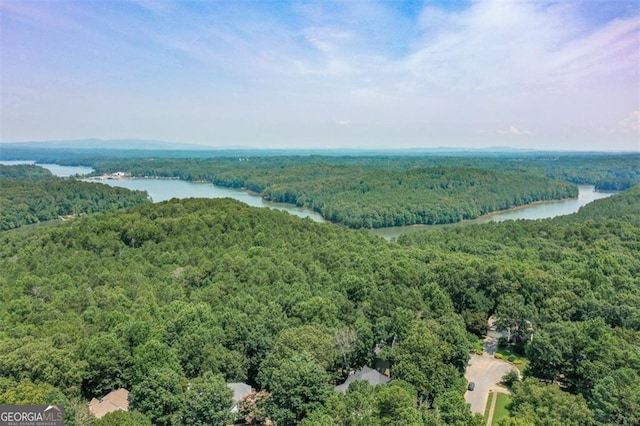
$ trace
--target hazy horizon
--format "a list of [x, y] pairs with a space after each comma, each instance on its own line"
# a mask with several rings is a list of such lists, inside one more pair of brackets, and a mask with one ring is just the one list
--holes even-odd
[[497, 146], [472, 147], [448, 146], [364, 147], [282, 147], [278, 148], [245, 146], [241, 145], [210, 145], [154, 140], [110, 139], [86, 138], [85, 139], [65, 140], [13, 141], [0, 142], [0, 156], [2, 156], [2, 145], [19, 145], [33, 149], [51, 148], [60, 150], [71, 149], [75, 150], [82, 149], [89, 151], [112, 149], [116, 151], [132, 150], [163, 151], [183, 151], [187, 152], [196, 151], [259, 151], [316, 152], [369, 152], [392, 153], [430, 152], [471, 153], [475, 152], [500, 153], [518, 152], [527, 153], [557, 153], [632, 154], [636, 154], [640, 150], [592, 149], [536, 148]]
[[5, 0], [0, 5], [1, 94], [0, 143], [85, 139], [139, 139], [202, 145], [213, 148], [242, 147], [254, 149], [346, 149], [501, 148], [573, 151], [640, 151], [640, 4], [636, 1], [547, 2], [496, 0], [461, 1], [452, 6], [448, 1], [230, 2], [115, 1], [53, 2]]

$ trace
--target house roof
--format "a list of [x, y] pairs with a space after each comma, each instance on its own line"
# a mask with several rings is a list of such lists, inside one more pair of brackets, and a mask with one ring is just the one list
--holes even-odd
[[123, 388], [121, 388], [113, 391], [106, 395], [100, 400], [93, 398], [89, 404], [89, 411], [98, 419], [111, 412], [120, 410], [124, 411], [128, 411], [128, 401], [129, 391]]
[[362, 380], [366, 381], [371, 385], [385, 384], [391, 380], [390, 378], [367, 366], [365, 366], [348, 377], [343, 384], [339, 385], [334, 388], [335, 391], [345, 393], [349, 386], [351, 382], [358, 380]]
[[236, 405], [241, 399], [252, 391], [252, 387], [245, 383], [239, 382], [234, 383], [227, 383], [227, 387], [229, 387], [233, 392], [233, 404]]
[[225, 384], [233, 391], [233, 398], [232, 396], [233, 404], [230, 410], [234, 413], [237, 413], [239, 410], [238, 404], [240, 400], [253, 391], [252, 387], [246, 383], [238, 382], [233, 383], [229, 383]]

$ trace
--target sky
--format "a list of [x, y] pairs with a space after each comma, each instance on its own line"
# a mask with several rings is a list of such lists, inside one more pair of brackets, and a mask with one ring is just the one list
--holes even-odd
[[303, 148], [419, 148], [442, 147], [479, 148], [498, 147], [571, 150], [640, 151], [640, 0], [554, 0], [324, 1], [127, 1], [109, 0], [58, 1], [2, 0], [0, 6], [0, 142], [83, 139], [142, 139], [201, 144], [216, 147]]

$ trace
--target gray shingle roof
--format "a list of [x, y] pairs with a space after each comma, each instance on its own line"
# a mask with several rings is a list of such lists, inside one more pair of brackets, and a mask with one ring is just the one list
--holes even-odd
[[334, 388], [335, 391], [345, 393], [350, 383], [357, 380], [365, 380], [371, 385], [385, 384], [391, 380], [390, 378], [367, 366], [364, 366], [362, 369], [357, 371], [353, 374], [348, 377], [343, 384], [339, 385]]

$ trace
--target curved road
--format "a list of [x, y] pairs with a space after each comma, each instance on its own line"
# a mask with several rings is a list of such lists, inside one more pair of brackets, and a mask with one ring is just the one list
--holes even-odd
[[465, 375], [468, 381], [475, 383], [475, 390], [465, 392], [465, 401], [470, 404], [472, 413], [477, 413], [484, 414], [487, 399], [490, 391], [508, 393], [508, 389], [498, 386], [504, 375], [515, 367], [506, 361], [497, 359], [489, 352], [485, 349], [484, 355], [471, 355], [469, 364], [466, 370]]

